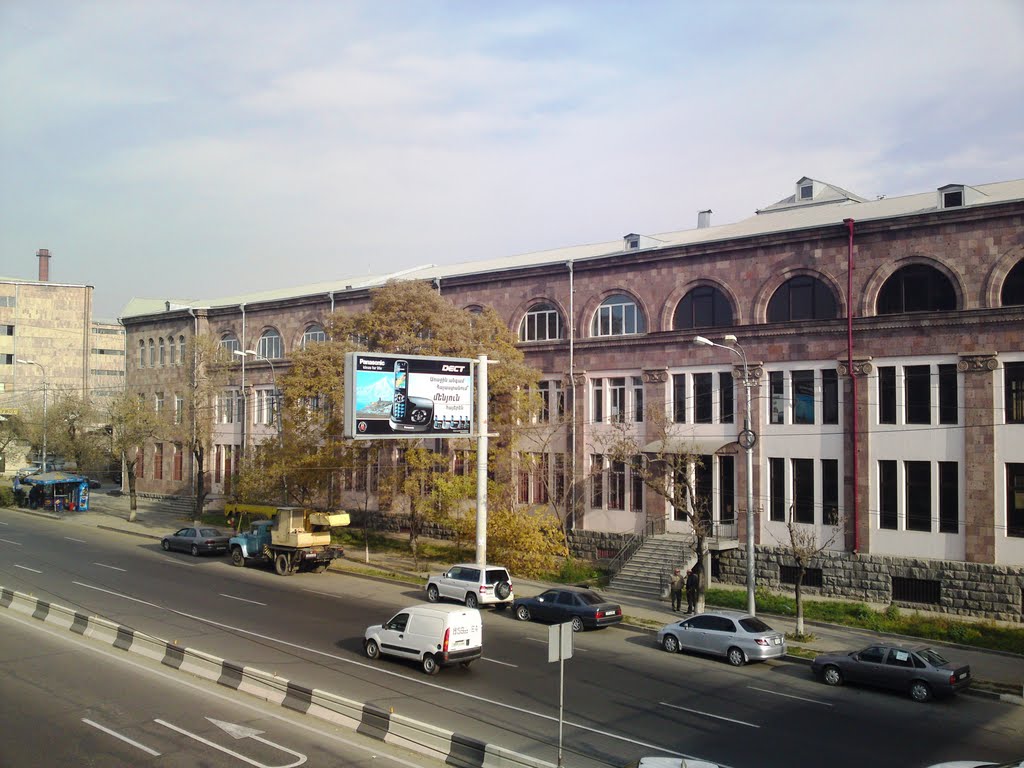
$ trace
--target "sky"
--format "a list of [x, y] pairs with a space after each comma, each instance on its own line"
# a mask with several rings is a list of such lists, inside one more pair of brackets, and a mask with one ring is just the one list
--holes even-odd
[[1020, 0], [654, 1], [445, 2], [441, 0], [200, 0], [0, 0], [0, 276], [35, 280], [38, 248], [50, 249], [50, 281], [94, 285], [94, 317], [115, 319], [131, 298], [205, 299], [390, 272], [426, 264], [445, 265], [696, 227], [698, 211], [711, 208], [713, 225], [737, 221], [793, 193], [797, 179], [808, 175], [868, 198], [925, 192], [950, 183], [978, 184], [1024, 178], [1024, 7]]

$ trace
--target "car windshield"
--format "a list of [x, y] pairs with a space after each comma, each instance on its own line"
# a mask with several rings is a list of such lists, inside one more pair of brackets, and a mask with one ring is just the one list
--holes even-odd
[[739, 620], [739, 623], [742, 628], [748, 632], [753, 633], [761, 633], [773, 631], [771, 627], [761, 620], [755, 617], [748, 617]]
[[204, 528], [200, 529], [201, 536], [214, 537], [218, 537], [223, 535], [218, 529], [212, 528]]
[[595, 592], [591, 591], [585, 591], [577, 593], [582, 598], [583, 602], [589, 605], [598, 605], [607, 602], [602, 596]]
[[917, 650], [916, 654], [933, 666], [942, 666], [948, 663], [948, 660], [934, 650], [929, 648]]

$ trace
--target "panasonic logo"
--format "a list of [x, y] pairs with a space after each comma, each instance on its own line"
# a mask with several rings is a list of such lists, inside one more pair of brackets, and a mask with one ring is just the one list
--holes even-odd
[[379, 366], [383, 366], [385, 364], [383, 360], [373, 360], [361, 359], [360, 362], [361, 365]]
[[460, 373], [464, 371], [466, 367], [465, 365], [454, 365], [446, 364], [442, 366], [442, 372], [447, 372]]

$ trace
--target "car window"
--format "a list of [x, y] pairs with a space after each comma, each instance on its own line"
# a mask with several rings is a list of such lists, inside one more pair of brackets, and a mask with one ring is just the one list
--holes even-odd
[[479, 569], [473, 568], [464, 568], [460, 577], [461, 579], [475, 583], [479, 581], [480, 573]]
[[539, 595], [539, 598], [547, 602], [554, 602], [560, 593], [556, 590], [549, 590]]
[[920, 657], [933, 666], [942, 666], [949, 663], [947, 659], [933, 649], [922, 649], [916, 652]]
[[387, 629], [401, 632], [405, 630], [409, 620], [409, 615], [406, 613], [400, 613], [395, 616], [387, 623], [386, 627]]
[[203, 528], [200, 532], [202, 536], [218, 537], [223, 535], [218, 529], [212, 528]]
[[608, 601], [598, 593], [591, 591], [578, 593], [583, 602], [589, 605], [596, 605], [605, 603]]
[[903, 667], [913, 667], [914, 664], [910, 653], [904, 650], [895, 648], [890, 650], [889, 654], [886, 660], [886, 664], [890, 666]]
[[713, 616], [709, 617], [712, 621], [709, 628], [715, 631], [729, 633], [733, 633], [737, 630], [734, 623], [731, 619], [724, 617]]
[[761, 633], [773, 631], [771, 627], [757, 617], [748, 617], [739, 620], [739, 625], [746, 631], [752, 633]]
[[192, 528], [187, 528], [189, 529], [185, 529], [184, 537], [196, 537], [196, 529]]
[[860, 661], [875, 663], [882, 663], [886, 650], [884, 647], [869, 647], [869, 648], [862, 650], [859, 655]]
[[683, 623], [687, 626], [693, 629], [711, 629], [714, 623], [713, 620], [715, 617], [704, 615], [699, 615]]
[[504, 569], [487, 569], [486, 574], [486, 583], [492, 585], [509, 580], [508, 572]]
[[184, 536], [188, 535], [189, 528], [182, 528], [177, 531], [174, 535], [177, 536]]
[[445, 574], [447, 578], [454, 579], [460, 579], [461, 577], [462, 567], [453, 567]]
[[556, 602], [561, 605], [576, 605], [578, 601], [578, 598], [576, 594], [571, 592], [562, 592], [558, 594]]

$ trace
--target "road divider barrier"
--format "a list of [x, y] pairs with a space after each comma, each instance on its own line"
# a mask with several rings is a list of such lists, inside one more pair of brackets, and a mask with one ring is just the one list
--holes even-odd
[[54, 627], [75, 633], [121, 650], [143, 656], [172, 668], [252, 696], [261, 700], [344, 727], [376, 740], [413, 750], [451, 766], [467, 768], [555, 768], [553, 764], [426, 723], [420, 722], [375, 706], [355, 701], [318, 689], [312, 689], [265, 671], [215, 657], [202, 651], [181, 646], [95, 616], [91, 616], [0, 586], [0, 607], [41, 621]]

